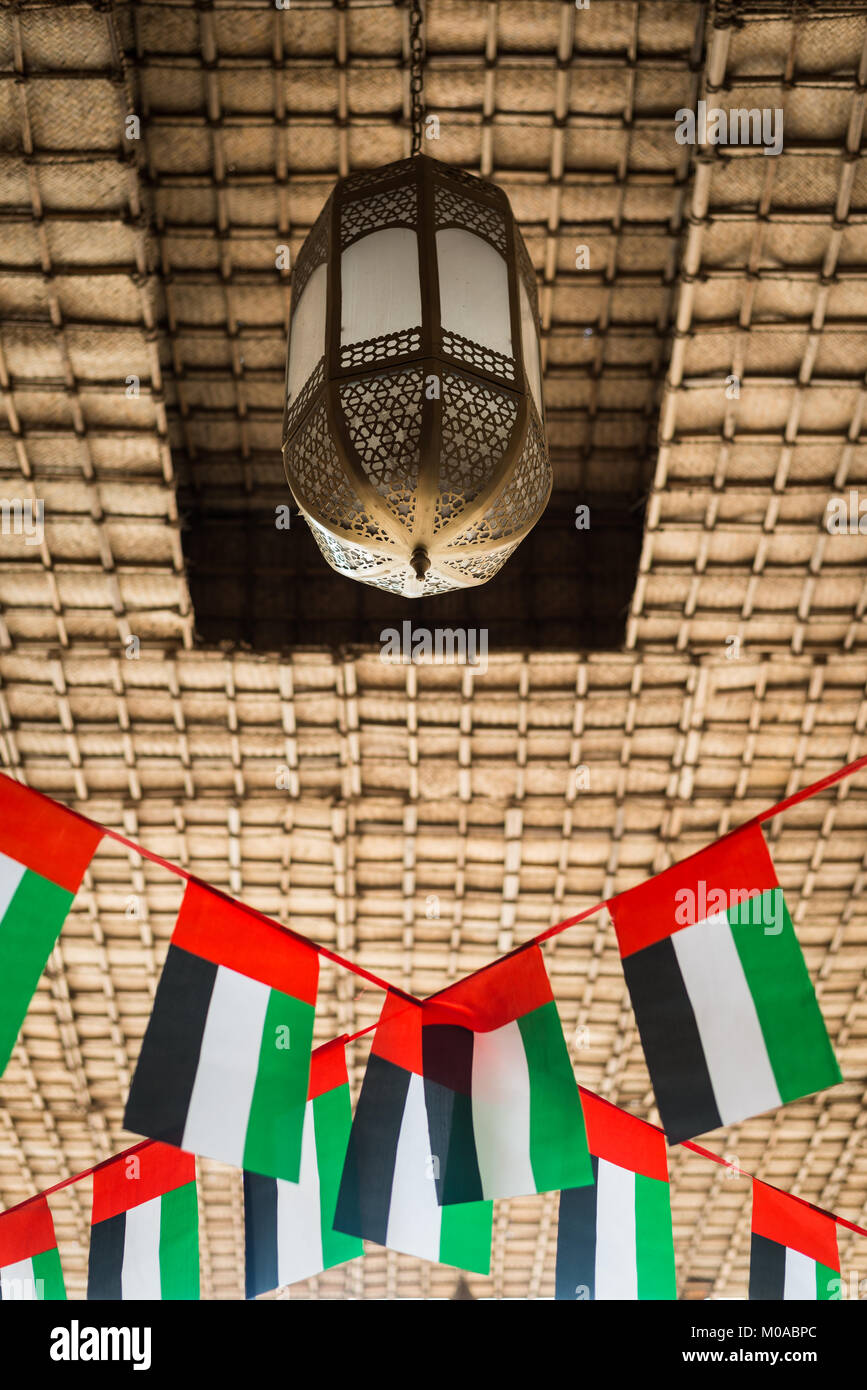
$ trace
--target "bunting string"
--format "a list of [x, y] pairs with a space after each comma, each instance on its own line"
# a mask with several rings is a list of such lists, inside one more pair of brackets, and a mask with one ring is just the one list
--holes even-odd
[[[676, 1145], [670, 1146], [689, 1150], [742, 1177], [754, 1182], [755, 1176], [710, 1150], [692, 1141], [682, 1141]], [[867, 1237], [867, 1230], [816, 1205], [778, 1188], [773, 1188], [794, 1200], [800, 1202], [821, 1214], [829, 1217], [839, 1225], [859, 1235]], [[579, 1085], [579, 1093], [586, 1095], [603, 1104], [617, 1110], [621, 1109], [612, 1102], [598, 1096], [587, 1088]], [[645, 1120], [646, 1124], [664, 1136], [663, 1128]], [[762, 1179], [766, 1186], [775, 1186]]]
[[[157, 1144], [156, 1140], [146, 1139], [74, 1175], [70, 1176], [3, 1211], [0, 1215], [7, 1215], [85, 1179], [112, 1164]], [[685, 1141], [674, 1146], [692, 1151], [702, 1157], [753, 1182], [755, 1176], [719, 1155], [691, 1141]], [[831, 1219], [838, 1225], [862, 1237], [867, 1237], [867, 1230], [814, 1204], [778, 1188], [774, 1189]], [[616, 1110], [623, 1109], [579, 1084], [579, 1093]], [[344, 1034], [332, 1041], [347, 1043], [352, 1040]], [[665, 1134], [662, 1129], [648, 1121], [643, 1121], [660, 1134]], [[774, 1187], [763, 1179], [766, 1186]]]
[[45, 1197], [49, 1196], [90, 1176], [123, 1158], [127, 1157], [154, 1146], [158, 1141], [151, 1139], [145, 1139], [126, 1149], [104, 1160], [62, 1180], [43, 1190], [0, 1212], [0, 1216], [4, 1216], [21, 1209]]
[[[423, 1002], [415, 996], [327, 947], [310, 939], [215, 887], [183, 867], [175, 864], [111, 828], [103, 826], [78, 811], [65, 807], [69, 814], [138, 855], [189, 883], [195, 884], [234, 906], [240, 906], [246, 913], [314, 949], [323, 957], [383, 990], [414, 1004]], [[713, 843], [721, 843], [751, 826], [763, 824], [774, 817], [823, 792], [867, 767], [866, 754], [778, 802], [729, 832]], [[558, 935], [607, 907], [615, 899], [609, 897], [546, 929], [490, 964], [495, 964]], [[43, 793], [28, 787], [32, 794], [49, 803], [57, 804]], [[351, 1042], [371, 1030], [372, 1026], [352, 1036]], [[18, 781], [1, 772], [0, 777], [10, 781]], [[490, 967], [484, 966], [476, 974]], [[684, 863], [694, 856], [688, 856]]]
[[[104, 826], [70, 807], [63, 807], [73, 817], [137, 854], [187, 882], [195, 885], [236, 907], [241, 907], [247, 914], [316, 950], [318, 954], [384, 990], [414, 1003], [418, 1002], [414, 996], [339, 954], [295, 931], [258, 910], [240, 902], [181, 866], [171, 862], [113, 829]], [[43, 793], [28, 787], [28, 792], [52, 804], [57, 804]], [[3, 772], [0, 777], [9, 781], [16, 781]]]
[[[318, 954], [382, 990], [405, 1001], [407, 1005], [417, 1006], [426, 1002], [343, 956], [293, 930], [256, 909], [238, 901], [181, 866], [176, 865], [117, 831], [101, 825], [82, 813], [66, 807], [67, 812], [81, 822], [109, 837], [133, 853], [156, 864], [167, 871], [241, 909], [252, 917], [316, 950]], [[751, 826], [762, 825], [774, 817], [842, 782], [867, 767], [867, 754], [781, 800], [722, 837], [719, 843]], [[610, 905], [614, 898], [601, 901], [550, 927], [474, 973], [478, 975], [504, 960], [517, 955], [565, 931]], [[153, 1146], [156, 1140], [145, 1139], [116, 1155], [63, 1180], [7, 1210], [14, 1211], [92, 1175], [108, 1164]], [[679, 1145], [752, 1181], [752, 1175], [692, 1141], [684, 1141]], [[804, 1203], [856, 1234], [867, 1237], [867, 1230], [810, 1203]], [[350, 1035], [344, 1034], [333, 1040], [347, 1045], [374, 1031], [378, 1025], [374, 1023]], [[27, 788], [32, 794], [51, 804], [57, 804], [43, 793]], [[591, 1097], [593, 1093], [580, 1086], [578, 1090]], [[2, 778], [18, 782], [3, 772]], [[659, 1126], [652, 1127], [663, 1133]]]

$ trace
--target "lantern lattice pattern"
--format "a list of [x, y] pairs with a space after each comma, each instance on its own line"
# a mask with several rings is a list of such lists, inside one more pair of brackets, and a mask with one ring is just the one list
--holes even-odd
[[422, 155], [340, 180], [303, 245], [294, 273], [283, 439], [284, 462], [289, 485], [329, 565], [345, 575], [396, 593], [419, 597], [482, 583], [493, 577], [541, 515], [551, 491], [551, 471], [545, 438], [535, 274], [507, 198], [498, 187]]

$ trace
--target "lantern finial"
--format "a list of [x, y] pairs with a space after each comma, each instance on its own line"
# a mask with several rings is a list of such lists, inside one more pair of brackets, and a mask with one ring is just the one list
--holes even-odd
[[410, 563], [413, 573], [407, 577], [403, 592], [406, 597], [421, 597], [424, 593], [426, 575], [431, 566], [431, 561], [425, 546], [419, 546], [413, 552]]
[[414, 551], [411, 558], [411, 565], [419, 581], [423, 581], [425, 576], [431, 565], [430, 558], [426, 549], [424, 546], [419, 546]]

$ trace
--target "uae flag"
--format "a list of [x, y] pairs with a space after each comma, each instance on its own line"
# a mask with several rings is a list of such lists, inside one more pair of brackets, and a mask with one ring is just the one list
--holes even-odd
[[8, 1301], [66, 1300], [66, 1292], [52, 1218], [46, 1198], [40, 1197], [0, 1216], [0, 1299]]
[[492, 1229], [492, 1202], [471, 1202], [458, 1206], [439, 1206], [436, 1188], [437, 1159], [431, 1154], [422, 1068], [422, 1006], [388, 993], [374, 1037], [351, 1130], [334, 1219], [336, 1229], [407, 1254], [485, 1274], [489, 1273]]
[[101, 837], [103, 831], [50, 800], [0, 774], [0, 1075], [8, 1062], [30, 1002], [83, 877]]
[[437, 1161], [436, 1195], [442, 1205], [531, 1194], [590, 1184], [592, 1177], [579, 1093], [541, 951], [536, 945], [498, 962], [444, 990], [423, 1005], [422, 1024], [423, 1071], [431, 1150]]
[[318, 985], [318, 955], [315, 948], [202, 886], [187, 884], [129, 1094], [124, 1124], [130, 1130], [250, 1171], [297, 1182], [300, 1174], [302, 1131], [308, 1088], [314, 1012]]
[[93, 1201], [87, 1296], [88, 1300], [197, 1300], [199, 1296], [198, 1210], [194, 1156], [160, 1144], [152, 1144], [117, 1157], [95, 1171], [93, 1181]]
[[766, 1111], [839, 1082], [842, 1078], [760, 826], [749, 826], [614, 899], [611, 905], [624, 971], [662, 1121], [669, 1142], [679, 1142]]
[[309, 1277], [363, 1254], [362, 1240], [333, 1229], [334, 1212], [352, 1120], [352, 1112], [343, 1040], [335, 1040], [313, 1051], [303, 1134], [300, 1179], [297, 1184], [248, 1172], [244, 1172], [246, 1292], [248, 1298]]
[[835, 1221], [833, 1217], [792, 1196], [753, 1179], [752, 1228], [749, 1291], [749, 1300], [835, 1300], [841, 1297], [840, 1265]]
[[675, 1268], [666, 1145], [662, 1131], [582, 1089], [581, 1093], [594, 1174], [594, 1185], [560, 1192], [555, 1298], [559, 1300], [664, 1300], [676, 1298]]

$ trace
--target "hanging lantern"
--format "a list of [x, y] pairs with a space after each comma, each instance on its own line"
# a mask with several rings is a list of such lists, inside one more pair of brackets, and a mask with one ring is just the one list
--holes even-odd
[[541, 516], [551, 492], [551, 470], [545, 439], [535, 273], [506, 196], [497, 186], [418, 153], [394, 164], [340, 179], [304, 244], [294, 270], [283, 439], [284, 464], [290, 488], [328, 563], [341, 574], [399, 594], [424, 596], [484, 583], [496, 573]]

